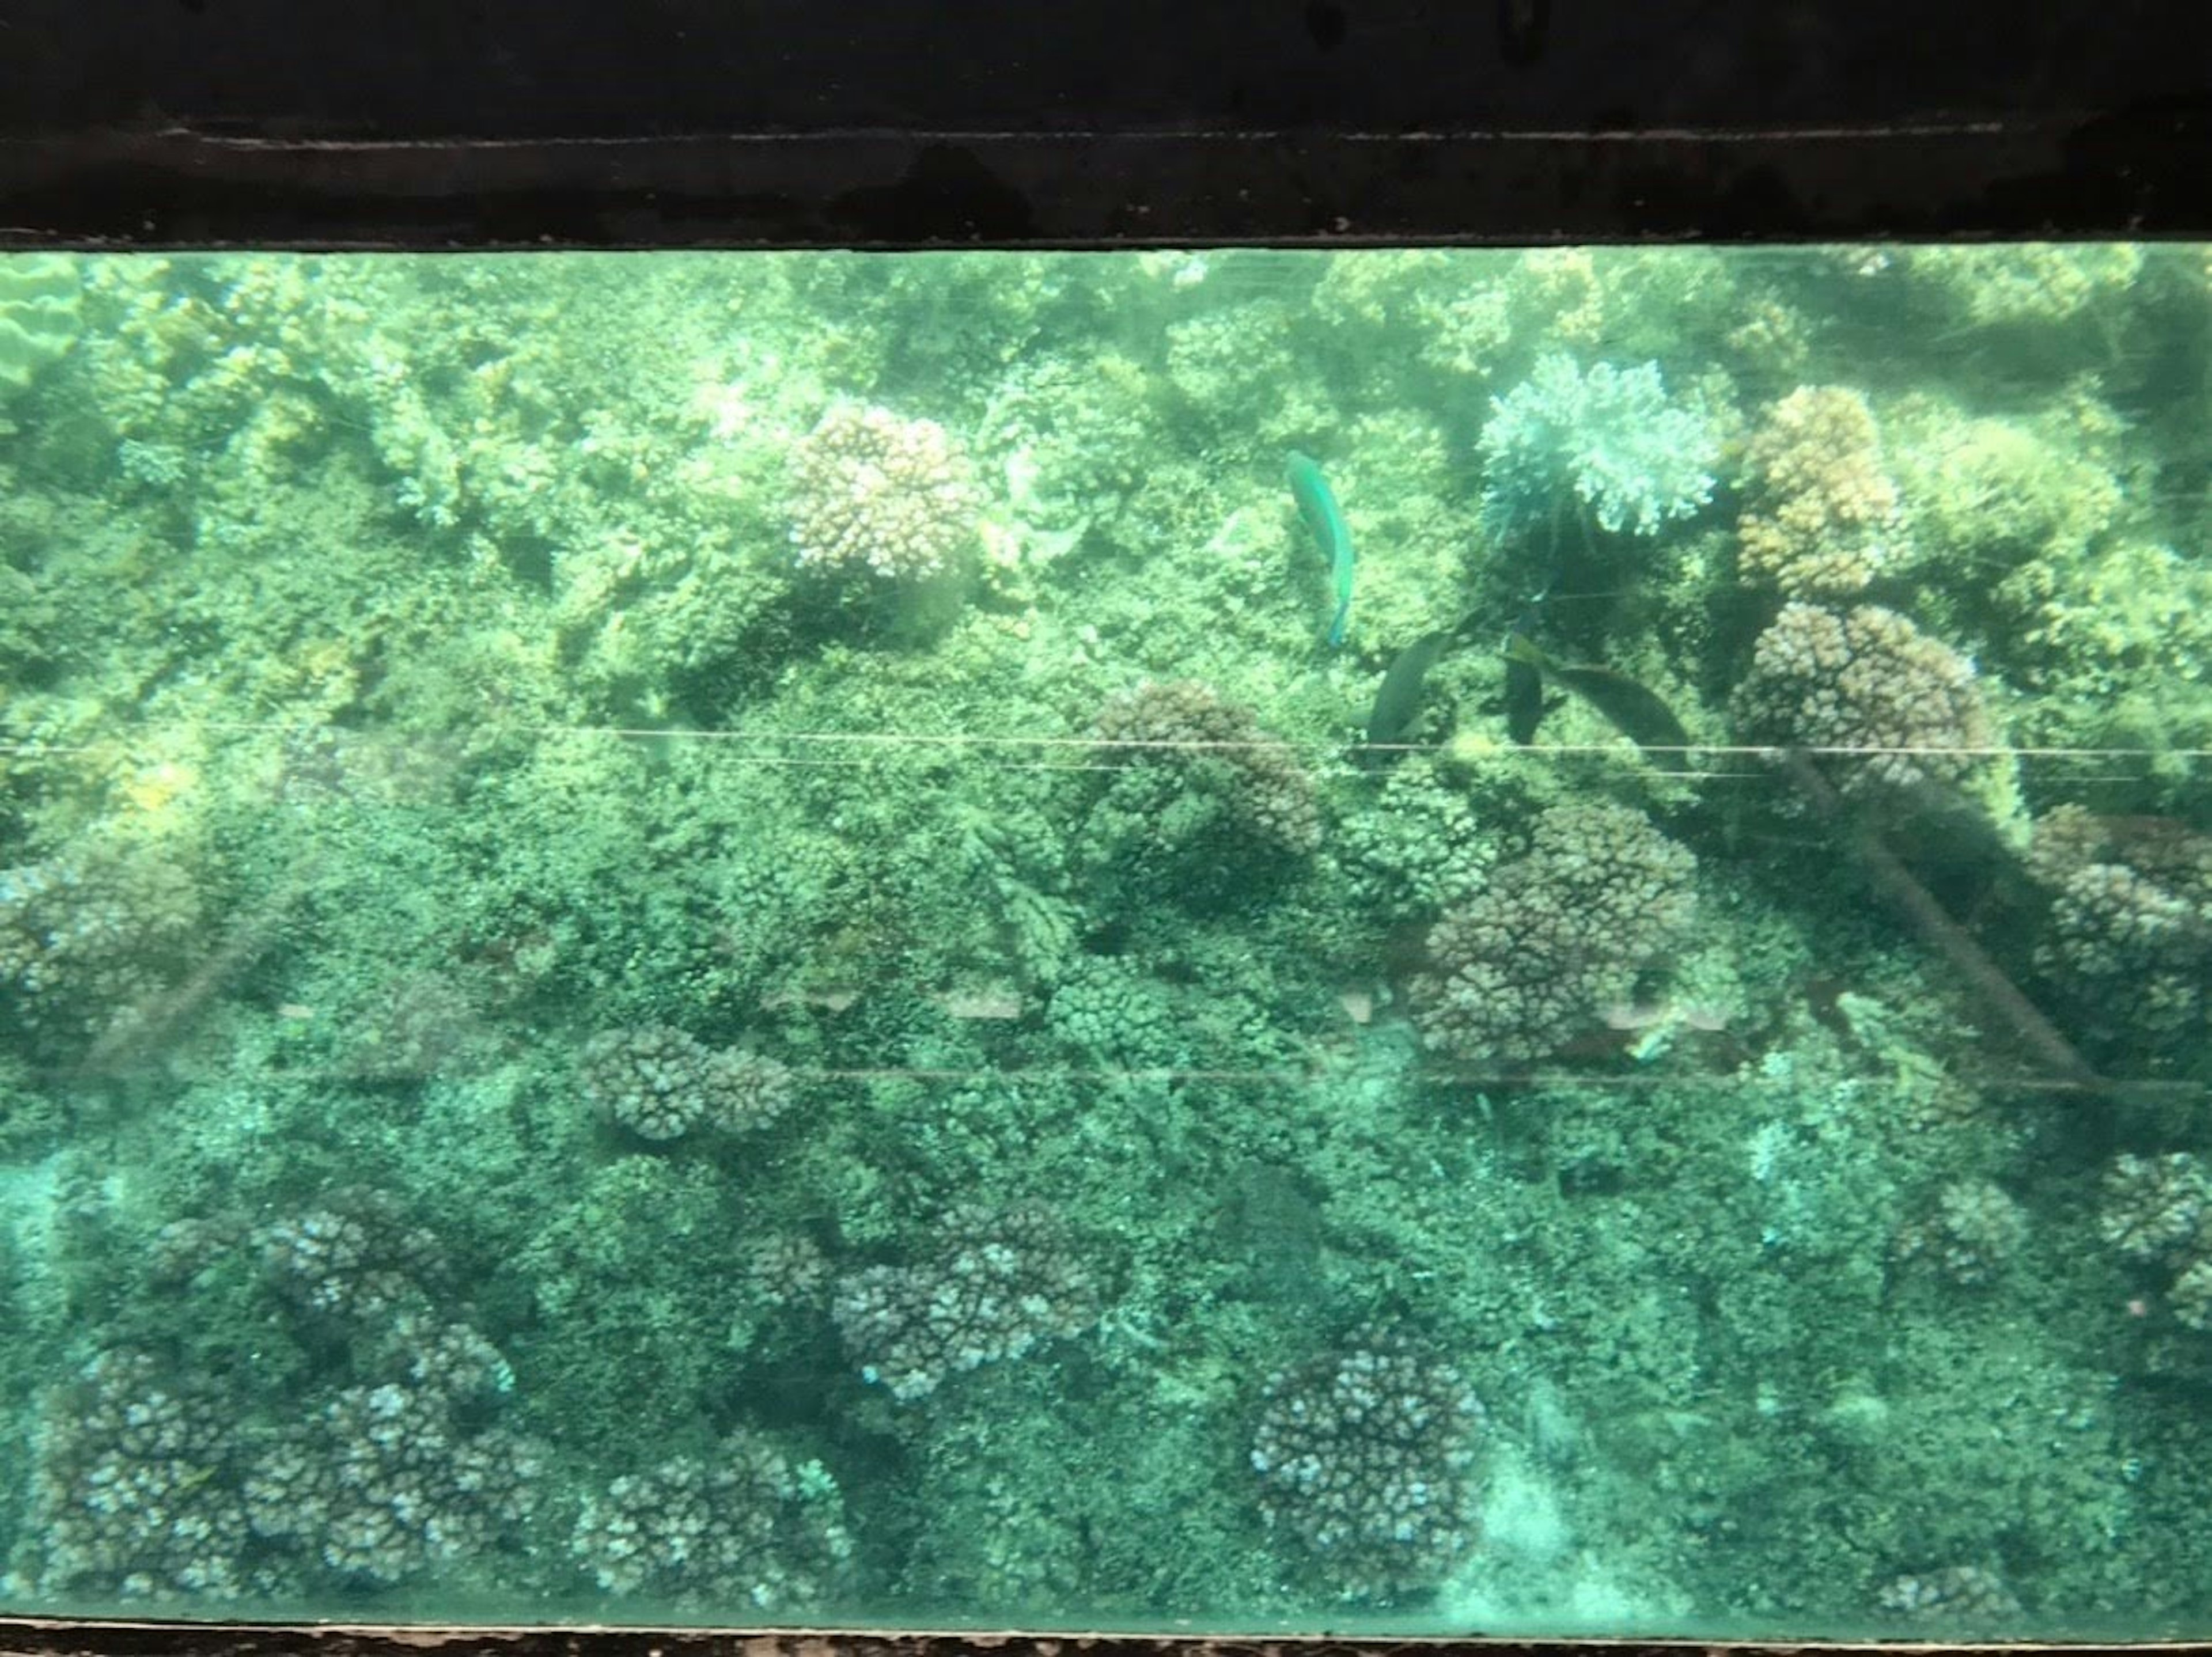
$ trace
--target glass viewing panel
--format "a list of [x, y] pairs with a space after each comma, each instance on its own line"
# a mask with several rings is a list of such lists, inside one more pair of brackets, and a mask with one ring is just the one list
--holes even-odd
[[7, 258], [0, 286], [0, 1605], [21, 1613], [1808, 1636], [2212, 1636], [2212, 256], [2203, 246], [1137, 255]]

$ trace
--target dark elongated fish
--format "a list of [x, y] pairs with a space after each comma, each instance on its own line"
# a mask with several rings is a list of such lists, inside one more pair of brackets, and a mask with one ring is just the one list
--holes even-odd
[[1533, 740], [1545, 712], [1542, 676], [1534, 664], [1510, 653], [1505, 660], [1504, 699], [1509, 737], [1517, 744], [1526, 745]]
[[1449, 631], [1436, 631], [1421, 635], [1401, 651], [1392, 661], [1378, 689], [1367, 725], [1365, 739], [1373, 761], [1383, 762], [1393, 756], [1374, 750], [1401, 743], [1419, 716], [1424, 677], [1453, 641], [1455, 634]]
[[1522, 634], [1516, 633], [1509, 636], [1506, 652], [1509, 665], [1509, 729], [1513, 719], [1511, 665], [1517, 662], [1583, 698], [1620, 731], [1638, 745], [1653, 764], [1664, 770], [1686, 771], [1689, 734], [1658, 695], [1629, 677], [1603, 666], [1565, 665], [1551, 659]]
[[1397, 756], [1393, 748], [1402, 744], [1419, 717], [1425, 676], [1449, 648], [1465, 641], [1474, 618], [1468, 617], [1450, 628], [1422, 634], [1395, 656], [1377, 690], [1366, 729], [1364, 759], [1368, 764], [1385, 764]]

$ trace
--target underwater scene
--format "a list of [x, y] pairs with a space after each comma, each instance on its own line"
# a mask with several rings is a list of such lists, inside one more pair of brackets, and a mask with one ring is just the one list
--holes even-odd
[[2212, 1636], [2212, 246], [2039, 246], [1085, 253], [74, 257], [0, 258], [0, 1610], [221, 1618], [1928, 1638]]

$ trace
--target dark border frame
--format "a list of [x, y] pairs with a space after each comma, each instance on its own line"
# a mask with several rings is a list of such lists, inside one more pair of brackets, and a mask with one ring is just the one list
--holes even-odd
[[392, 248], [1119, 247], [1230, 242], [1344, 246], [1405, 243], [1490, 245], [1632, 240], [1728, 241], [2180, 234], [2212, 231], [2212, 118], [2131, 114], [2069, 123], [2051, 120], [1834, 131], [1462, 131], [1389, 134], [1273, 130], [1226, 134], [774, 133], [665, 137], [398, 143], [100, 132], [0, 149], [0, 245]]
[[374, 247], [917, 247], [1771, 240], [2212, 234], [2212, 10], [2194, 0], [356, 0], [341, 8], [264, 0], [17, 0], [0, 13], [0, 246]]
[[1491, 1642], [1478, 1638], [1169, 1636], [863, 1631], [668, 1630], [590, 1627], [538, 1630], [434, 1626], [394, 1629], [326, 1625], [82, 1623], [0, 1619], [0, 1649], [13, 1657], [416, 1657], [449, 1648], [463, 1648], [473, 1657], [1692, 1657], [1723, 1651], [1732, 1657], [1802, 1657], [1809, 1650], [1836, 1657], [1898, 1657], [1898, 1654], [1984, 1649], [2054, 1653], [2067, 1657], [2204, 1657], [2212, 1646], [2178, 1643], [2118, 1646], [2014, 1644], [1985, 1647], [1885, 1643], [1779, 1645], [1703, 1642]]

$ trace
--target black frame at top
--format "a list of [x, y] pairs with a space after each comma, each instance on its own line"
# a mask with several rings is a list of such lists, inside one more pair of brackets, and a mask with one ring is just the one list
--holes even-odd
[[367, 246], [925, 246], [1446, 243], [2192, 234], [2212, 231], [2212, 9], [2194, 0], [362, 0], [340, 7], [261, 0], [19, 0], [0, 9], [0, 245]]

